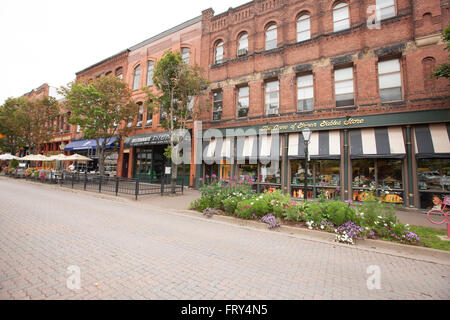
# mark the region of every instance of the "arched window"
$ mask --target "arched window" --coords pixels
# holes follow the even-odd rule
[[[427,90],[432,89],[434,80],[431,76],[434,71],[436,64],[436,60],[432,57],[426,57],[428,58],[423,59],[422,63],[423,67],[423,71],[424,87]]]
[[[309,14],[303,14],[298,18],[297,23],[297,42],[308,40],[311,38],[310,18]]]
[[[333,16],[334,28],[334,32],[336,32],[350,28],[349,7],[348,3],[342,2],[333,7]]]
[[[154,67],[154,61],[149,60],[148,62],[147,77],[147,86],[152,86],[154,83],[153,84]]]
[[[190,48],[185,47],[181,49],[182,59],[183,62],[187,64],[191,63],[190,62]]]
[[[143,103],[141,102],[136,103],[138,104],[139,108],[137,120],[137,124],[136,125],[137,127],[141,127],[143,122],[143,111],[144,113]]]
[[[382,20],[385,19],[395,16],[396,11],[395,10],[395,0],[376,0],[376,5],[378,10],[380,10],[380,15]]]
[[[246,33],[242,33],[239,38],[238,41],[238,50],[237,55],[239,56],[243,56],[247,54],[248,52],[248,34]]]
[[[140,73],[140,65],[138,65],[134,70],[133,86],[133,90],[135,90],[139,89]]]
[[[223,41],[218,41],[215,47],[215,63],[218,64],[223,62],[224,54],[224,45]]]
[[[266,45],[265,49],[268,50],[273,49],[277,47],[277,27],[275,24],[271,24],[266,30],[266,35],[265,40]]]
[[[123,69],[124,68],[120,67],[116,69],[115,72],[115,76],[119,77],[121,80],[123,77]]]

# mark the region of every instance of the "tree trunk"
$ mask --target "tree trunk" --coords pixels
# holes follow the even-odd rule
[[[173,87],[171,91],[170,112],[170,138],[171,152],[173,153],[174,148],[173,137],[174,127],[173,120],[174,122],[173,115]],[[177,171],[177,167],[171,157],[171,193],[174,194],[176,193],[176,189]]]
[[[98,159],[99,170],[100,176],[104,176],[105,172],[104,164],[105,156],[104,150],[105,148],[104,143],[101,147],[99,141],[97,141],[97,145]],[[106,140],[105,138],[104,140]]]

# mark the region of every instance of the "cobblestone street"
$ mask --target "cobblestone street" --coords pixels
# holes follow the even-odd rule
[[[174,211],[155,208],[120,198],[104,197],[94,194],[45,185],[40,185],[0,177],[0,299],[450,299],[450,266],[442,265],[314,241],[303,240],[280,233],[245,228]],[[369,276],[366,271],[371,264],[381,267],[381,290],[368,290],[366,281]],[[66,285],[69,265],[81,268],[81,289],[76,291],[69,290]]]

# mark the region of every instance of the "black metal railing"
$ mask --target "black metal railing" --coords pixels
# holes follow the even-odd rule
[[[161,196],[169,194],[173,192],[171,185],[170,177],[165,177],[160,179],[160,183],[151,183],[145,180],[103,176],[97,174],[60,172],[47,171],[43,170],[37,175],[28,176],[25,172],[16,171],[8,176],[18,179],[20,178],[38,182],[59,185],[62,187],[88,191],[97,191],[100,193],[112,193],[118,196],[119,194],[128,195],[133,195],[137,201],[139,196],[161,194]],[[184,193],[184,178],[180,176],[175,187],[175,193]]]

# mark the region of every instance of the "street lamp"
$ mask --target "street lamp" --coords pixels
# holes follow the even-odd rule
[[[307,185],[308,169],[309,155],[308,148],[311,136],[311,130],[308,128],[307,128],[303,130],[302,133],[304,139],[305,153],[305,173],[304,192],[304,200],[306,204],[307,198]]]

